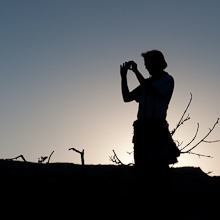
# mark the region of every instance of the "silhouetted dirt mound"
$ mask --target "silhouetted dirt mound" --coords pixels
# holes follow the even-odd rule
[[[129,216],[136,215],[135,205],[137,201],[137,187],[135,178],[134,167],[128,167],[109,165],[86,165],[86,175],[83,175],[81,166],[69,163],[59,163],[41,164],[25,162],[11,161],[0,160],[0,179],[1,211],[8,210],[23,209],[38,212],[48,211],[52,212],[60,210],[71,213],[82,210],[96,216],[102,212],[114,212]],[[220,177],[211,177],[207,175],[199,168],[187,167],[181,168],[174,168],[170,170],[171,189],[169,194],[170,198],[170,210],[168,210],[171,216],[176,216],[172,219],[185,219],[189,216],[193,219],[197,218],[210,219],[218,219],[219,215],[218,210],[218,202],[220,195]],[[144,202],[149,203],[148,198],[143,198]],[[146,206],[146,216],[147,214],[147,204]],[[148,177],[146,172],[146,178]]]

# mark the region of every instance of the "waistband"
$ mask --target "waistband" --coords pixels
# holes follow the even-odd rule
[[[150,119],[145,119],[139,120],[139,119],[133,122],[133,125],[138,124],[144,124],[159,123],[164,123],[168,124],[165,118],[148,118]]]

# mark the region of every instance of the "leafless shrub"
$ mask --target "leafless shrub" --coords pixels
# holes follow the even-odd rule
[[[121,163],[123,162],[119,159],[114,150],[113,149],[113,153],[114,155],[109,157],[109,160],[114,163],[118,165],[129,166],[134,164],[132,163],[127,164]],[[130,154],[133,152],[128,152],[126,153]]]
[[[50,159],[52,155],[54,152],[53,150],[49,157],[47,156],[42,156],[39,158],[38,159],[38,163],[42,164],[44,162],[48,159],[47,163],[51,162],[50,161]]]
[[[204,143],[210,143],[219,142],[220,140],[208,141],[206,139],[213,131],[218,123],[219,123],[219,118],[217,118],[217,121],[216,121],[211,129],[209,127],[209,132],[199,141],[193,146],[190,145],[195,141],[195,140],[198,134],[199,130],[199,123],[197,123],[197,128],[194,136],[190,142],[180,149],[182,155],[186,153],[195,155],[199,156],[213,158],[210,156],[192,152],[192,150],[196,148],[199,144]],[[186,112],[187,112],[192,101],[192,93],[190,93],[190,100],[180,120],[175,128],[171,131],[171,135],[175,135],[174,134],[180,126],[184,124],[186,121],[190,120],[189,114],[185,117]],[[182,144],[182,143],[176,146],[180,147]],[[189,148],[188,150],[182,151],[187,148]],[[177,143],[179,143],[178,140]]]

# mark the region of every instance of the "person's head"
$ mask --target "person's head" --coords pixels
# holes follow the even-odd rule
[[[153,50],[142,53],[141,55],[144,59],[146,69],[148,70],[151,75],[155,75],[155,74],[160,72],[164,70],[167,66],[167,64],[163,55],[162,52],[161,52],[157,50]]]

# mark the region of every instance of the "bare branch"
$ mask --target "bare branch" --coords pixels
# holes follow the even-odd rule
[[[218,117],[217,121],[216,121],[211,129],[209,129],[209,132],[195,145],[191,148],[185,152],[181,152],[184,153],[189,153],[190,152],[195,148],[201,143],[205,141],[205,140],[211,133],[214,129],[215,127],[219,122],[219,118]]]
[[[50,161],[51,156],[52,156],[54,152],[53,150],[48,159],[48,162],[47,163],[51,162]]]
[[[130,166],[134,164],[134,163],[125,164],[123,163],[122,162],[118,157],[115,152],[113,149],[113,151],[114,155],[109,157],[109,160],[112,161],[112,162],[118,164],[116,165]],[[134,152],[129,152],[131,153],[127,152],[129,155],[132,153]]]
[[[5,159],[10,161],[11,159],[12,161],[17,159],[20,158],[25,162],[27,162],[23,155],[20,155],[14,158],[8,159]]]
[[[13,158],[5,159],[7,161],[13,161],[19,159],[17,158],[21,158],[25,163],[27,163],[28,166],[35,170],[36,170],[36,169],[35,165],[34,167],[32,163],[27,161],[23,155],[19,155],[19,156]]]
[[[192,101],[192,93],[190,93],[190,100],[181,118],[176,127],[176,129],[175,127],[171,133],[172,137],[176,131],[182,124],[190,119],[189,115],[189,113],[185,119],[184,118],[184,117]]]
[[[84,148],[81,153],[79,150],[78,150],[74,148],[69,148],[69,150],[72,150],[80,154],[81,158],[82,168],[82,173],[84,180],[86,177],[86,172],[84,158]]]
[[[196,155],[200,157],[204,157],[213,158],[212,156],[208,155],[204,155],[196,153],[190,152],[180,152],[182,153],[186,153]]]
[[[110,161],[113,161],[111,162],[115,163],[119,165],[120,163],[120,165],[124,165],[121,161],[117,156],[114,150],[113,151],[114,155],[109,157]]]
[[[70,148],[69,150],[72,150],[80,154],[81,156],[82,167],[83,165],[84,167],[84,148],[81,153],[79,150],[78,150],[74,148]]]
[[[220,140],[217,140],[213,141],[202,141],[205,143],[213,143],[220,142]]]
[[[190,145],[195,139],[198,133],[199,127],[199,123],[197,123],[197,129],[195,135],[191,141],[185,146],[181,149],[181,151]]]
[[[74,148],[70,148],[69,150],[72,150],[80,154],[83,153],[78,150]]]

